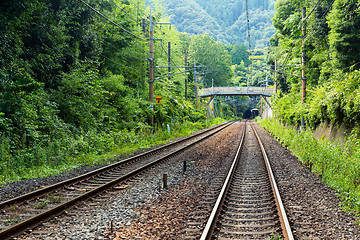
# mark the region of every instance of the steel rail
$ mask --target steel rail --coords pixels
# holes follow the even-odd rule
[[[130,179],[135,176],[145,171],[166,160],[171,158],[185,150],[197,144],[214,135],[235,122],[229,122],[229,123],[222,125],[215,131],[194,142],[163,157],[152,162],[110,182],[105,184],[86,193],[53,208],[28,219],[1,231],[0,232],[0,239],[5,240],[13,238],[31,229],[52,218],[61,214],[66,210],[69,209],[79,203],[94,197],[100,193],[105,191],[111,188],[120,183]]]
[[[237,152],[236,156],[232,165],[216,202],[207,223],[201,236],[200,240],[208,240],[212,237],[215,227],[217,221],[228,190],[230,186],[232,177],[235,172],[236,166],[239,160],[239,157],[245,134],[246,129],[244,126],[244,130],[241,142]],[[288,219],[281,198],[270,164],[269,160],[260,138],[255,129],[251,126],[254,132],[259,144],[265,163],[273,191],[278,213],[282,231],[285,240],[294,240]]]
[[[166,149],[171,146],[175,146],[175,145],[186,141],[194,138],[211,131],[221,126],[226,125],[232,124],[233,120],[229,122],[226,122],[191,136],[165,145],[149,151],[140,154],[103,167],[95,170],[73,178],[59,182],[55,184],[34,191],[11,199],[4,201],[0,203],[0,209],[17,204],[20,204],[24,202],[32,200],[36,198],[55,191],[65,187],[85,180],[90,179],[100,174],[110,170],[127,164],[132,161],[138,160],[149,156]]]
[[[283,235],[285,240],[294,240],[294,239],[290,225],[287,216],[284,206],[282,202],[281,198],[276,182],[275,177],[274,177],[270,163],[264,147],[260,138],[258,134],[252,125],[251,126],[257,139],[262,152],[262,153],[266,166],[273,191],[279,216],[279,218],[281,225]]]
[[[216,223],[224,202],[227,193],[231,183],[232,178],[236,170],[236,168],[238,164],[239,158],[240,160],[241,148],[242,148],[246,130],[246,122],[244,125],[242,138],[236,153],[235,157],[231,166],[228,174],[222,188],[212,211],[206,225],[201,237],[200,240],[206,240],[211,239],[211,237],[215,228]]]

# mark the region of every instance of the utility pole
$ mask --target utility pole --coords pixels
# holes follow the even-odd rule
[[[188,85],[188,76],[186,73],[185,82],[185,98],[187,101],[188,97],[187,91]],[[188,65],[187,60],[188,60],[187,57],[187,53],[185,50],[185,72],[187,69],[187,63]]]
[[[275,84],[274,82],[275,86],[275,97],[277,94],[277,59],[275,59]],[[276,120],[276,113],[274,110],[274,117]]]
[[[200,108],[199,107],[198,102],[198,93],[197,78],[196,66],[196,62],[194,59],[194,83],[195,93],[195,97],[196,101],[195,99],[196,109]]]
[[[266,77],[265,84],[265,88],[269,87],[268,86],[268,71],[266,71]]]
[[[220,118],[222,115],[222,100],[220,95]]]
[[[302,81],[302,103],[304,106],[306,99],[306,75],[305,71],[306,61],[306,55],[304,43],[305,43],[306,29],[306,7],[303,7],[302,10],[302,22],[303,20],[302,27],[302,73],[301,77]],[[304,129],[305,127],[304,115],[303,117],[302,115],[301,122],[301,129]]]
[[[277,93],[277,59],[275,59],[275,82],[274,80],[275,84],[274,82],[275,86],[275,96]]]
[[[146,33],[146,20],[144,19],[142,19],[142,29],[143,33]]]
[[[150,22],[149,41],[149,95],[150,105],[153,110],[154,107],[153,103],[154,93],[154,33],[152,17],[152,7],[150,4]],[[154,117],[152,114],[151,121],[151,127],[154,127]]]
[[[171,80],[171,75],[170,77],[171,73],[171,42],[168,42],[168,68],[169,78],[167,79]]]

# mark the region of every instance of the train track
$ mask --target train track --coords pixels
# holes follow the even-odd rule
[[[202,240],[211,239],[269,239],[276,236],[291,240],[293,239],[292,233],[290,227],[272,171],[265,151],[258,135],[249,122],[245,123],[242,139],[231,167],[222,187],[210,216],[200,239]]]
[[[121,188],[121,184],[130,179],[173,157],[194,145],[210,137],[229,126],[234,122],[228,122],[199,133],[184,139],[174,142],[153,150],[130,158],[77,177],[47,187],[0,203],[0,239],[11,239],[24,232],[30,230],[44,222],[49,220],[55,217],[77,205],[98,195],[101,193],[118,187]]]

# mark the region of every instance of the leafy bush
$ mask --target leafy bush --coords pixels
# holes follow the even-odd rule
[[[285,95],[279,93],[274,100],[274,107],[278,118],[283,122],[290,125],[299,126],[301,121],[301,117],[304,116],[306,120],[307,126],[313,129],[322,122],[327,121],[334,123],[343,123],[349,126],[353,126],[360,121],[360,71],[356,70],[349,73],[343,73],[337,72],[332,75],[328,83],[312,88],[308,90],[307,101],[305,105],[301,103],[300,87],[292,86],[292,92]]]
[[[332,188],[340,192],[343,199],[343,205],[345,209],[360,214],[360,141],[359,135],[360,129],[354,130],[352,135],[347,140],[345,145],[343,146],[338,143],[333,143],[326,140],[318,140],[314,138],[311,132],[303,131],[300,133],[293,129],[285,126],[274,120],[267,119],[260,122],[261,126],[268,130],[270,133],[297,156],[301,162],[308,165],[312,164],[312,171],[320,175],[325,183],[326,183]]]

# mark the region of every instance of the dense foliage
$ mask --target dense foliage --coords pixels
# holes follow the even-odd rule
[[[304,131],[300,133],[290,127],[286,127],[277,121],[269,119],[261,121],[261,124],[264,128],[271,132],[273,136],[285,145],[296,156],[314,172],[318,174],[328,185],[339,192],[343,200],[342,207],[347,210],[359,214],[360,212],[360,191],[359,187],[360,181],[360,170],[359,166],[360,160],[360,149],[359,132],[353,131],[351,136],[346,139],[346,144],[332,143],[326,140],[317,140],[310,131]]]
[[[232,76],[232,73],[230,68],[232,61],[231,56],[223,44],[215,42],[215,40],[206,34],[204,35],[199,35],[193,38],[190,44],[189,49],[190,53],[197,61],[201,66],[206,66],[206,68],[202,69],[204,85],[208,86],[212,86],[212,78],[215,86],[227,86]]]
[[[216,41],[228,44],[242,44],[248,41],[247,37],[246,0],[235,0],[237,1],[225,0],[208,1],[202,0],[171,0],[169,1],[163,1],[167,8],[167,12],[170,16],[172,21],[177,26],[180,31],[195,34],[202,34],[206,33],[215,38]],[[268,46],[268,40],[275,32],[270,20],[274,14],[274,0],[262,0],[250,1],[248,0],[249,18],[250,23],[252,47],[261,48]]]
[[[360,161],[359,129],[360,113],[360,51],[360,1],[356,0],[278,0],[276,4],[276,11],[273,23],[278,32],[272,37],[268,64],[274,65],[276,58],[279,65],[289,65],[277,68],[283,73],[278,73],[278,81],[279,91],[273,101],[277,121],[271,120],[261,121],[262,125],[282,142],[304,163],[312,166],[312,170],[320,175],[325,182],[341,193],[345,209],[360,214],[360,193],[359,189],[360,177],[359,171]],[[322,122],[331,122],[339,125],[343,124],[348,127],[350,136],[344,139],[342,143],[326,141],[322,139],[318,140],[312,136],[312,131]],[[302,103],[301,92],[301,78],[294,75],[301,75],[301,43],[303,39],[306,53],[306,81],[307,87],[305,103]],[[307,7],[307,17],[306,21],[307,35],[301,40],[301,30],[303,23],[301,12],[303,7]],[[301,117],[304,117],[306,130],[302,129],[300,133],[296,130],[301,124]],[[290,127],[285,127],[282,123]]]
[[[300,75],[301,49],[301,7],[307,7],[307,15],[311,14],[307,19],[307,34],[305,38],[307,86],[307,95],[306,104],[301,104],[300,90],[301,86],[301,78],[279,74],[278,84],[282,92],[275,99],[275,107],[278,117],[283,121],[289,124],[299,125],[301,116],[305,116],[307,125],[313,128],[321,122],[328,121],[335,123],[344,123],[351,127],[358,123],[360,116],[359,100],[360,82],[359,62],[360,56],[360,8],[360,2],[356,0],[347,1],[343,0],[326,0],[322,1],[308,0],[304,1],[296,0],[279,0],[276,4],[276,12],[273,21],[277,31],[271,41],[269,63],[273,64],[276,58],[279,65],[299,65],[292,67],[280,68],[281,71],[295,75]]]
[[[99,155],[111,152],[117,153],[129,143],[141,147],[156,143],[155,139],[163,141],[173,135],[165,134],[166,123],[183,134],[207,126],[204,110],[195,111],[194,103],[193,74],[180,74],[164,78],[168,73],[167,68],[155,68],[155,95],[162,95],[162,102],[151,108],[149,102],[148,85],[149,19],[149,7],[141,0],[96,0],[92,1],[72,0],[25,0],[13,1],[5,0],[0,3],[0,93],[0,168],[1,182],[18,179],[35,171],[54,172],[96,160]],[[168,66],[167,48],[163,47],[168,42],[172,42],[172,63],[183,67],[185,53],[189,53],[190,37],[178,32],[174,28],[155,26],[155,38],[163,41],[155,44],[155,66]],[[153,16],[153,22],[166,21],[159,10]],[[228,81],[229,70],[224,66],[219,75],[224,75],[223,81]],[[188,101],[185,100],[185,78],[189,80]],[[154,115],[156,132],[154,136],[150,120]],[[173,68],[171,73],[178,73],[181,69]],[[219,46],[219,51],[223,51],[223,47]],[[192,51],[192,55],[197,55],[196,51]],[[187,127],[183,132],[181,126]],[[145,18],[145,27],[142,23]]]

